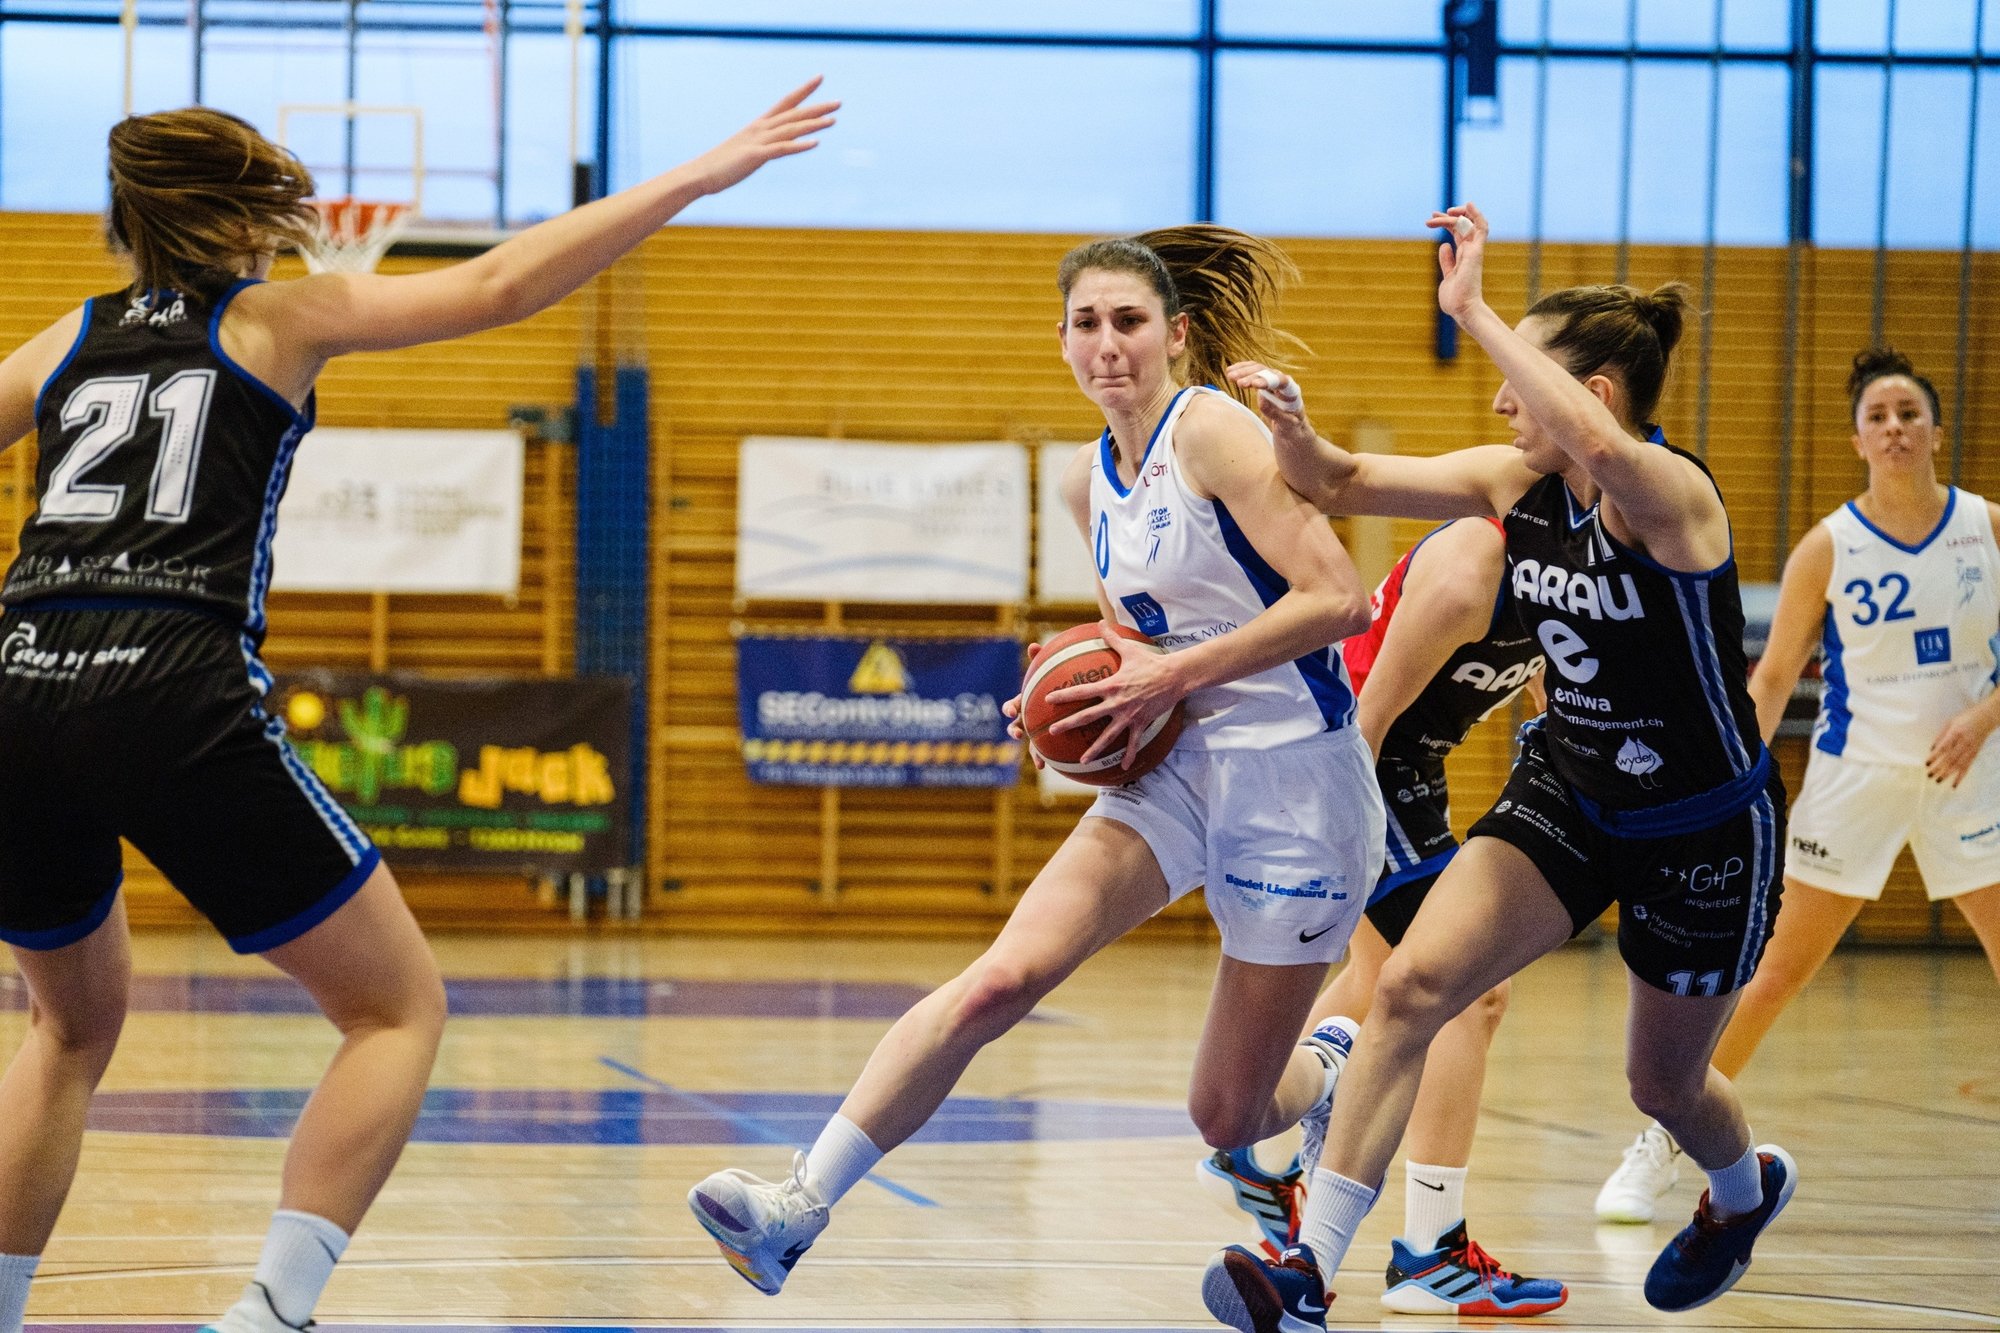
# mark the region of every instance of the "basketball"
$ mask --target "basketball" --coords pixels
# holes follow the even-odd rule
[[[1062,706],[1049,702],[1047,695],[1068,687],[1105,679],[1120,669],[1119,652],[1104,641],[1101,624],[1093,623],[1070,628],[1048,641],[1036,657],[1022,687],[1021,726],[1035,752],[1049,768],[1076,781],[1095,786],[1117,786],[1134,780],[1157,766],[1171,750],[1184,726],[1185,710],[1183,701],[1147,726],[1132,766],[1122,768],[1123,744],[1086,763],[1081,759],[1104,730],[1102,720],[1071,730],[1052,732],[1048,729],[1059,720],[1096,702],[1082,699]],[[1118,636],[1161,650],[1144,634],[1119,624],[1112,627]]]

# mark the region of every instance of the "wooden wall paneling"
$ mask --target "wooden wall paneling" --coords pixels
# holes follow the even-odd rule
[[[843,798],[843,890],[831,904],[816,899],[818,793],[751,786],[744,776],[735,732],[733,562],[736,446],[745,434],[784,433],[898,440],[1092,439],[1102,425],[1057,356],[1054,265],[1075,237],[671,228],[650,241],[619,273],[522,325],[439,346],[344,358],[321,381],[321,419],[332,425],[493,427],[512,405],[569,403],[577,360],[642,355],[652,371],[655,503],[648,868],[658,920],[669,928],[822,924],[828,929],[988,930],[1016,896],[990,885],[1010,855],[1018,889],[1075,824],[1082,802],[1044,803],[1028,782],[1012,793],[1009,845],[995,845],[1004,820],[987,794],[850,793]],[[1842,388],[1848,359],[1868,334],[1872,255],[1810,250],[1803,257],[1793,487],[1778,494],[1786,260],[1784,250],[1726,249],[1717,255],[1708,459],[1730,504],[1744,575],[1775,578],[1779,507],[1787,505],[1790,540],[1860,487]],[[1304,277],[1280,304],[1279,319],[1312,346],[1298,367],[1319,426],[1340,441],[1364,418],[1388,427],[1399,451],[1417,456],[1507,437],[1490,404],[1500,377],[1469,340],[1450,365],[1433,358],[1434,255],[1424,241],[1288,241]],[[389,662],[441,672],[570,670],[569,634],[548,631],[568,619],[574,483],[568,451],[530,447],[522,594],[516,600],[394,597],[387,611]],[[0,227],[18,264],[0,304],[0,335],[15,343],[119,277],[92,216],[3,214]],[[1957,254],[1905,252],[1890,256],[1888,334],[1934,377],[1950,412],[1956,391]],[[1995,383],[2000,256],[1975,256],[1964,484],[2000,493],[2000,386]],[[368,597],[274,596],[273,665],[366,663],[372,624]],[[547,920],[518,885],[435,884],[408,876],[426,919],[506,924]],[[1456,824],[1476,818],[1504,781],[1513,721],[1505,712],[1479,727],[1450,764]],[[1660,415],[1676,443],[1695,445],[1699,319],[1691,319]],[[1869,938],[1928,938],[1932,913],[1903,871],[1881,903],[1862,915]],[[1541,248],[1541,289],[1611,279],[1612,247],[1550,242]],[[868,607],[867,622],[914,634],[990,628],[992,613]],[[1692,247],[1631,247],[1630,278],[1645,286],[1676,276],[1700,287],[1701,253]],[[1526,300],[1527,248],[1502,243],[1489,258],[1488,295],[1503,313],[1518,314]],[[135,866],[133,899],[143,920],[186,915]],[[0,476],[1,513],[25,513],[18,479],[32,460],[26,444]],[[758,623],[808,622],[814,607],[757,607]],[[1029,607],[1029,621],[1062,624],[1090,609]],[[1172,928],[1204,930],[1199,904],[1183,904]],[[1400,550],[1431,525],[1397,521],[1391,531]],[[413,272],[441,261],[394,258],[384,269]],[[11,554],[17,523],[0,536],[0,553]]]

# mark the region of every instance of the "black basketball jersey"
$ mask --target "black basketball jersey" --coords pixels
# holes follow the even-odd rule
[[[312,425],[313,400],[302,413],[227,357],[217,336],[223,313],[246,279],[211,302],[169,291],[112,293],[87,302],[77,340],[36,400],[38,507],[23,529],[18,556],[0,589],[0,600],[12,607],[42,602],[155,601],[199,605],[240,623],[255,641],[262,636],[277,512],[297,442]]]
[[[1458,746],[1477,722],[1515,697],[1543,663],[1536,638],[1522,627],[1503,583],[1486,636],[1458,648],[1409,706],[1392,722],[1384,738],[1383,753],[1441,759]],[[1372,596],[1370,629],[1343,642],[1341,648],[1356,694],[1362,690],[1400,605],[1409,568],[1435,530],[1404,554]]]
[[[1559,474],[1545,477],[1523,495],[1505,518],[1510,590],[1521,620],[1546,656],[1548,754],[1559,775],[1586,800],[1613,811],[1655,807],[1754,782],[1753,773],[1766,763],[1748,687],[1741,603],[1733,558],[1706,574],[1676,573],[1615,541],[1602,525],[1598,505],[1582,509]],[[1654,442],[1670,449],[1656,429]]]

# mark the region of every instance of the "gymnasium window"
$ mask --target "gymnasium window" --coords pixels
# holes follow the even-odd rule
[[[0,207],[19,210],[100,212],[109,200],[105,168],[106,136],[122,112],[122,31],[115,25],[81,25],[11,21],[0,25],[0,173]],[[190,41],[186,28],[142,26],[135,36],[134,104],[148,111],[183,105],[189,98]]]
[[[1328,3],[1324,0],[1219,0],[1218,29],[1225,37],[1284,41],[1307,40],[1438,42],[1442,36],[1442,6],[1439,0],[1370,0],[1366,3]]]
[[[1978,0],[1898,0],[1895,17],[1894,52],[1904,55],[1964,55],[1974,50],[1974,30],[1979,8]],[[1882,55],[1889,45],[1889,0],[1842,0],[1836,4],[1820,3],[1817,8],[1817,40],[1820,50],[1830,53]],[[1987,0],[1985,52],[1991,54],[2000,52],[2000,7]]]
[[[1192,37],[1199,28],[1199,0],[1121,0],[1116,4],[1086,5],[1070,0],[1008,0],[1003,5],[986,0],[873,0],[830,7],[824,0],[734,0],[724,7],[711,0],[620,0],[617,20],[627,25],[719,29],[841,30],[855,32],[921,31],[926,32]]]
[[[1964,217],[1971,78],[1965,69],[1903,66],[1895,70],[1891,84],[1887,184],[1886,243],[1895,248],[1957,249],[1961,243]],[[1873,248],[1883,199],[1881,162],[1884,73],[1879,66],[1825,66],[1818,71],[1816,101],[1814,233],[1821,245]],[[1978,183],[1974,244],[1982,249],[2000,247],[2000,206],[1996,206],[1995,179],[2000,173],[2000,80],[1990,71],[1981,76]]]
[[[1283,235],[1403,237],[1419,236],[1439,190],[1442,148],[1437,128],[1442,112],[1443,64],[1435,57],[1355,56],[1279,53],[1224,54],[1218,72],[1216,209],[1218,221],[1255,232]]]
[[[824,72],[832,94],[846,99],[839,135],[820,150],[689,208],[688,221],[744,225],[1121,232],[1185,219],[1191,194],[1195,60],[1185,52],[632,38],[622,43],[616,66],[619,135],[612,184],[624,186],[687,159],[763,109],[766,98],[803,70]]]

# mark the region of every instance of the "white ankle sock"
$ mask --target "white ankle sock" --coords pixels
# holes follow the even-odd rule
[[[40,1262],[40,1257],[0,1254],[0,1333],[21,1333],[31,1280]]]
[[[1709,1195],[1711,1210],[1719,1218],[1730,1218],[1751,1212],[1759,1206],[1763,1197],[1761,1165],[1754,1144],[1735,1162],[1718,1170],[1704,1169],[1709,1181]]]
[[[1323,1168],[1317,1168],[1313,1173],[1307,1195],[1306,1209],[1300,1225],[1299,1242],[1309,1247],[1329,1287],[1361,1223],[1375,1202],[1379,1192]]]
[[[845,1195],[880,1162],[884,1154],[859,1127],[837,1112],[823,1129],[807,1156],[807,1181],[829,1207]]]
[[[300,1211],[279,1209],[274,1215],[253,1281],[265,1289],[272,1309],[283,1322],[301,1328],[312,1318],[313,1311],[350,1239],[347,1233],[329,1220]]]
[[[1464,1220],[1464,1186],[1468,1168],[1439,1166],[1406,1161],[1405,1224],[1402,1239],[1416,1255],[1423,1255],[1435,1250],[1444,1234]]]

